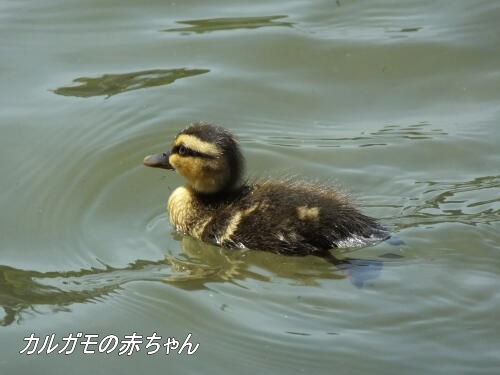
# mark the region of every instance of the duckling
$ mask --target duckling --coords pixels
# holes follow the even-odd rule
[[[187,180],[187,184],[175,189],[168,199],[167,208],[171,223],[176,230],[200,240],[228,248],[255,249],[290,255],[316,255],[335,260],[329,251],[334,248],[360,246],[389,237],[384,227],[374,219],[359,212],[344,195],[327,186],[290,179],[283,181],[266,181],[251,183],[243,178],[244,162],[238,143],[232,134],[224,128],[206,123],[195,123],[182,131],[176,136],[169,152],[146,156],[143,162],[146,166],[174,170]]]

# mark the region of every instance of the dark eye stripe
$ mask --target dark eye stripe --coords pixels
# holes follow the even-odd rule
[[[182,156],[186,156],[197,157],[212,159],[214,158],[214,156],[198,152],[193,150],[189,148],[184,145],[180,145],[173,147],[172,152],[173,153],[178,154]]]

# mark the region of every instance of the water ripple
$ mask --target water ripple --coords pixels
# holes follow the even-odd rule
[[[380,129],[370,132],[364,132],[357,135],[343,136],[336,136],[326,135],[329,133],[340,132],[340,130],[332,129],[328,131],[321,129],[322,137],[312,137],[307,135],[302,131],[287,131],[287,135],[279,134],[267,134],[265,137],[265,142],[273,146],[301,148],[326,147],[340,147],[344,148],[377,146],[400,145],[402,141],[412,142],[423,140],[438,139],[449,134],[443,130],[438,128],[433,128],[431,124],[427,122],[420,122],[415,124],[403,125],[385,125]]]
[[[498,193],[500,186],[500,176],[482,176],[470,180],[458,182],[448,182],[426,181],[417,183],[422,184],[425,188],[416,204],[408,204],[403,209],[403,216],[397,226],[402,228],[426,224],[449,222],[460,223],[469,225],[490,224],[500,221],[500,200]]]
[[[28,315],[45,313],[54,314],[61,310],[70,311],[73,304],[101,301],[108,296],[117,293],[127,284],[133,282],[160,282],[184,290],[204,290],[214,288],[214,283],[229,284],[245,289],[254,282],[269,284],[281,283],[298,286],[318,286],[328,280],[340,281],[353,276],[348,269],[337,269],[321,258],[313,257],[290,257],[259,251],[236,251],[205,244],[193,239],[176,234],[180,247],[176,251],[171,245],[164,256],[156,260],[138,259],[122,267],[111,266],[102,262],[96,267],[71,271],[54,271],[44,272],[20,269],[0,264],[0,305],[4,310],[4,316],[0,322],[1,326],[22,322]],[[354,275],[353,283],[363,279],[363,283],[372,277],[366,274]],[[157,217],[152,220],[158,224],[163,221]],[[163,229],[160,235],[167,236]],[[364,272],[360,267],[355,272]],[[125,246],[122,239],[120,246]],[[89,246],[87,241],[83,246]],[[379,252],[384,250],[383,246]]]

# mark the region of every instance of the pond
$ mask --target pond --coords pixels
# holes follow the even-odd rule
[[[495,1],[333,1],[227,1],[5,0],[0,3],[0,106],[0,207],[0,373],[32,374],[34,367],[39,373],[64,374],[163,372],[168,373],[271,374],[496,374],[500,365],[500,84],[500,4]],[[363,248],[334,250],[336,255],[380,263],[378,271],[352,275],[317,257],[289,257],[255,250],[241,251],[214,247],[174,232],[164,208],[167,197],[184,180],[170,171],[148,169],[141,164],[145,155],[166,150],[177,132],[196,121],[207,121],[229,128],[239,139],[251,178],[295,176],[332,185],[349,195],[363,213],[378,218],[397,238]]]

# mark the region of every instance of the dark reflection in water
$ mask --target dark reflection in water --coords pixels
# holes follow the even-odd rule
[[[415,33],[423,29],[423,27],[403,27],[405,28],[390,29],[386,31],[387,33],[391,34],[391,38],[407,38],[411,33]]]
[[[0,325],[6,326],[16,322],[20,323],[23,319],[23,313],[41,313],[40,309],[47,307],[53,312],[68,310],[68,306],[75,303],[82,303],[96,300],[112,293],[125,283],[134,280],[147,280],[160,279],[151,268],[165,265],[163,260],[159,262],[145,261],[138,261],[123,269],[108,267],[101,269],[95,269],[66,272],[42,272],[18,269],[7,266],[0,266],[0,304],[4,310],[4,317],[0,321]]]
[[[416,32],[422,29],[422,27],[409,27],[407,28],[403,28],[399,31],[402,32]]]
[[[107,95],[108,97],[128,91],[170,84],[179,79],[206,73],[210,71],[206,69],[192,69],[180,68],[178,69],[161,69],[149,70],[120,74],[105,74],[99,77],[93,78],[83,77],[77,78],[72,81],[81,84],[77,86],[67,86],[59,88],[53,91],[59,95],[81,97],[89,97]]]
[[[220,18],[179,21],[176,23],[190,25],[185,27],[167,29],[161,31],[172,32],[195,33],[204,33],[223,30],[244,29],[253,29],[265,27],[279,27],[283,26],[288,27],[292,27],[294,23],[281,21],[275,22],[276,21],[288,17],[284,15],[279,15],[275,16],[251,17]]]
[[[170,262],[174,272],[166,281],[173,283],[180,287],[188,289],[201,289],[205,283],[210,282],[229,281],[233,283],[249,278],[268,282],[276,278],[288,279],[302,285],[317,285],[318,280],[325,279],[343,279],[347,276],[350,268],[347,264],[336,267],[324,259],[312,256],[306,258],[287,256],[261,251],[248,250],[244,251],[236,251],[232,249],[226,249],[204,243],[188,237],[182,237],[182,243],[183,253],[182,257],[171,257]]]
[[[185,236],[182,240],[183,254],[168,255],[163,259],[157,261],[139,260],[124,268],[109,267],[67,272],[42,272],[18,269],[7,266],[0,266],[0,304],[4,310],[4,316],[0,321],[0,325],[6,326],[16,322],[21,323],[26,315],[68,311],[71,304],[97,301],[119,290],[124,284],[134,281],[159,281],[187,290],[197,290],[206,288],[206,283],[229,282],[242,286],[241,281],[251,279],[270,282],[277,278],[289,280],[294,284],[305,285],[317,285],[320,280],[349,278],[352,283],[361,288],[365,282],[377,277],[382,266],[381,261],[353,260],[353,266],[344,265],[336,267],[323,259],[311,256],[303,258],[286,256],[259,251],[236,251],[205,244]]]

